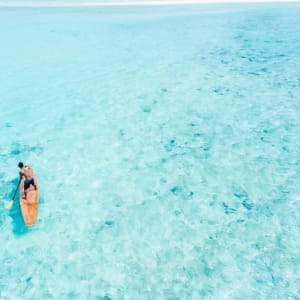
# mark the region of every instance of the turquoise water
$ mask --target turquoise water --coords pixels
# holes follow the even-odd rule
[[[117,9],[0,9],[0,165],[0,299],[284,299],[300,299],[300,161],[299,157],[300,101],[300,5],[258,5],[256,9],[245,6],[225,9],[215,6],[208,11],[202,6],[169,10],[165,8],[128,10]],[[24,227],[17,200],[11,210],[5,209],[5,203],[11,199],[18,181],[17,164],[20,160],[30,163],[36,172],[40,188],[40,206],[37,226],[30,228]]]

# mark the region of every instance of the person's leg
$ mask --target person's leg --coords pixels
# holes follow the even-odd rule
[[[35,190],[37,190],[37,186],[34,179],[33,180],[33,185]]]
[[[21,189],[21,197],[24,199],[26,199],[25,186],[25,182],[26,178],[24,181],[24,183],[22,183],[20,187]]]
[[[27,194],[30,190],[32,184],[35,189],[35,185],[34,180],[33,178],[26,178],[24,181],[24,193],[22,197],[22,198],[26,199],[27,198]]]
[[[24,181],[24,191],[26,191],[30,186],[31,182],[31,178],[26,178]]]

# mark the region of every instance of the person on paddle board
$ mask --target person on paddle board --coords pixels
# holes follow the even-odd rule
[[[24,184],[24,193],[23,198],[26,199],[26,194],[30,187],[33,186],[36,191],[37,189],[37,187],[34,180],[34,174],[32,169],[29,164],[24,166],[23,162],[19,162],[18,167],[19,165],[20,171],[19,173],[20,175],[21,180],[23,176],[25,177]]]

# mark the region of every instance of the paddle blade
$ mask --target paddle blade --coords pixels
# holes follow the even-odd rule
[[[14,201],[12,199],[11,201],[7,203],[5,207],[7,208],[5,209],[11,209],[13,205]]]

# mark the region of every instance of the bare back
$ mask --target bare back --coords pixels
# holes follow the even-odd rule
[[[30,165],[25,165],[20,171],[20,175],[25,177],[26,178],[33,178],[34,176],[34,174],[32,168],[31,169]]]

